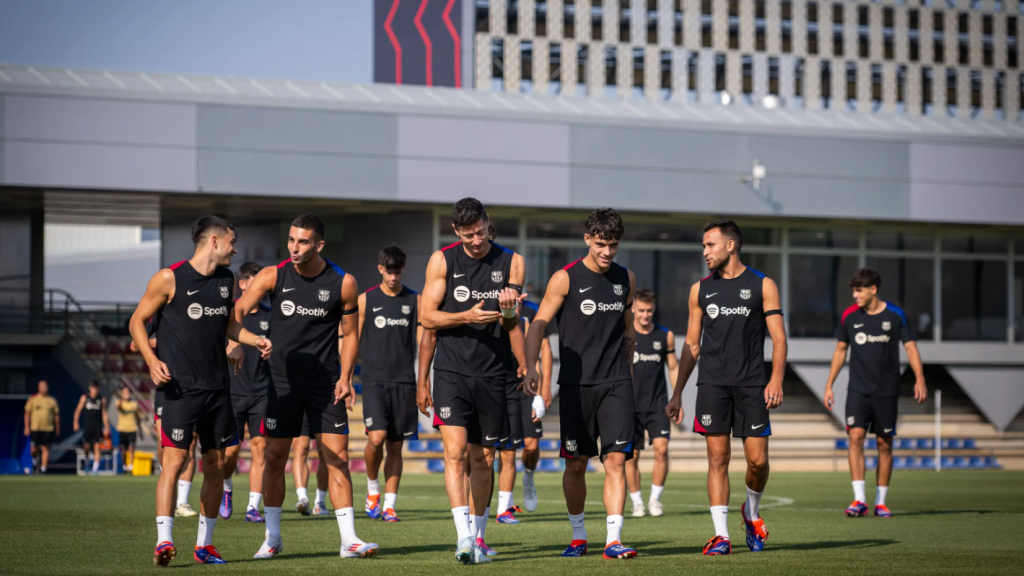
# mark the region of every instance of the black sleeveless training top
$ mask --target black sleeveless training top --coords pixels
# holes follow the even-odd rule
[[[569,277],[568,292],[557,316],[560,356],[559,385],[590,385],[631,379],[630,362],[624,346],[625,322],[625,311],[630,288],[629,275],[627,269],[613,262],[604,274],[591,271],[580,259],[564,267]]]
[[[361,377],[365,380],[414,384],[416,380],[414,367],[417,345],[416,335],[418,323],[417,293],[403,285],[399,294],[392,296],[385,294],[378,285],[365,292],[364,324],[360,339]]]
[[[485,302],[483,309],[489,311],[499,311],[498,300],[500,291],[508,285],[513,252],[493,242],[490,252],[482,258],[476,259],[467,255],[460,242],[450,245],[442,250],[447,266],[446,293],[439,310],[443,312],[456,313],[469,310],[481,300]],[[469,324],[449,329],[438,330],[434,368],[458,373],[469,376],[488,377],[503,376],[507,373],[510,344],[508,334],[501,326],[501,321],[485,325]]]
[[[284,261],[277,266],[277,280],[271,299],[271,322],[274,332],[274,349],[270,361],[271,376],[275,385],[281,392],[290,388],[333,387],[340,376],[339,343],[339,325],[343,314],[341,292],[345,271],[335,264],[325,259],[325,268],[314,277],[305,277],[298,273],[289,259]]]
[[[242,369],[235,375],[233,367],[229,367],[230,386],[231,394],[241,396],[265,396],[270,380],[269,361],[263,359],[258,349],[250,346],[242,345],[243,355]],[[243,321],[243,327],[251,333],[260,337],[271,338],[270,325],[271,311],[269,307],[261,302],[255,311],[247,315]]]
[[[698,385],[707,384],[722,386],[765,386],[767,382],[764,358],[764,345],[766,330],[762,291],[765,274],[748,267],[734,279],[724,279],[716,272],[699,282],[699,303],[703,311],[703,333],[698,364]]]
[[[80,416],[81,424],[82,428],[91,427],[102,427],[103,398],[100,396],[93,398],[86,394],[82,412]]]
[[[656,325],[648,335],[636,331],[636,345],[633,360],[633,387],[635,408],[637,412],[649,412],[663,410],[667,402],[667,386],[665,374],[666,359],[668,354],[674,354],[674,350],[669,350],[667,340],[668,330]]]
[[[224,390],[229,389],[228,366],[226,355],[227,329],[233,305],[234,274],[225,267],[218,267],[209,277],[200,275],[186,259],[169,267],[175,278],[175,292],[172,300],[160,308],[156,321],[157,357],[167,365],[172,380],[163,385],[185,389]]]

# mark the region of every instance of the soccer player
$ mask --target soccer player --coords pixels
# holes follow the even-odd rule
[[[38,384],[37,393],[31,396],[25,405],[24,428],[25,436],[30,437],[31,446],[30,451],[34,462],[38,462],[38,471],[43,474],[47,472],[50,450],[53,441],[60,436],[59,406],[56,400],[48,394],[48,382],[42,379]]]
[[[266,443],[261,426],[267,403],[267,390],[270,378],[268,361],[262,358],[259,350],[232,343],[231,348],[238,347],[243,355],[240,370],[229,369],[230,389],[235,421],[240,439],[245,437],[246,427],[248,429],[251,458],[249,474],[249,498],[245,515],[245,522],[263,523],[264,519],[259,512],[259,506],[262,499],[262,485]],[[226,519],[231,517],[233,510],[233,484],[232,475],[236,472],[241,444],[226,447],[225,455],[223,495],[219,515]],[[246,316],[243,326],[250,332],[264,338],[270,338],[270,309],[262,302]],[[244,262],[239,269],[237,284],[239,290],[244,293],[263,266],[255,262]]]
[[[782,384],[787,353],[787,345],[777,284],[762,273],[743,265],[740,257],[743,241],[741,230],[733,220],[722,219],[710,222],[704,226],[704,257],[711,274],[691,287],[689,298],[689,321],[677,379],[666,412],[677,425],[682,421],[681,394],[690,375],[699,362],[694,430],[705,436],[709,465],[707,482],[711,513],[716,535],[704,545],[704,555],[731,555],[727,518],[730,489],[728,474],[731,451],[729,434],[742,439],[747,466],[745,480],[748,500],[740,507],[747,544],[751,551],[761,551],[768,536],[764,521],[759,515],[759,504],[769,476],[768,444],[771,428],[768,410],[778,407],[783,401]],[[764,345],[766,328],[773,342],[771,378],[765,372]]]
[[[326,504],[326,499],[328,495],[328,470],[321,450],[318,443],[317,452],[319,457],[316,473],[317,486],[315,502],[311,510],[307,488],[309,475],[308,456],[312,444],[308,419],[304,414],[299,436],[293,439],[291,448],[292,458],[292,474],[297,497],[295,508],[303,516],[315,515],[320,516],[325,516],[330,514]]]
[[[227,269],[235,252],[235,232],[230,222],[215,216],[203,216],[193,224],[192,237],[195,248],[194,257],[161,270],[153,276],[129,323],[133,340],[149,367],[153,381],[162,388],[164,396],[161,423],[162,463],[156,493],[158,542],[154,554],[155,564],[165,566],[178,554],[173,544],[171,508],[176,483],[187,459],[194,431],[198,433],[203,462],[204,482],[202,486],[199,529],[193,558],[199,563],[218,564],[225,562],[211,542],[222,492],[224,448],[238,441],[229,395],[228,362],[225,346],[229,335],[230,310],[233,304],[234,275]],[[270,351],[270,343],[237,326],[231,336],[245,344],[257,346],[267,355]],[[145,323],[157,315],[156,351],[150,345]]]
[[[109,435],[109,425],[106,399],[101,396],[98,382],[91,380],[88,386],[88,393],[81,396],[74,414],[73,429],[76,433],[80,428],[83,433],[83,449],[87,456],[91,460],[91,464],[87,464],[92,475],[98,475],[101,452],[101,444],[105,436]]]
[[[365,511],[369,518],[393,522],[400,521],[395,509],[403,465],[402,452],[404,441],[418,438],[415,362],[419,336],[423,333],[418,321],[419,295],[401,283],[407,256],[400,247],[392,245],[382,249],[378,256],[378,269],[382,281],[359,296],[359,330],[364,424],[368,438],[364,453],[368,483]],[[384,460],[385,486],[383,505],[378,475]]]
[[[355,278],[333,263],[320,256],[325,244],[325,226],[320,217],[304,213],[293,220],[288,233],[289,258],[274,268],[263,268],[242,296],[235,310],[236,321],[240,323],[268,295],[271,300],[271,322],[278,345],[276,353],[270,357],[271,382],[264,424],[267,444],[264,484],[266,539],[254,557],[268,560],[282,551],[281,508],[285,494],[285,468],[293,439],[300,435],[303,415],[307,416],[311,435],[315,436],[322,459],[320,464],[328,467],[330,495],[341,535],[340,557],[344,558],[371,557],[377,553],[378,545],[364,542],[355,535],[351,479],[348,463],[348,409],[354,400],[351,382],[358,348],[357,317],[358,286]]]
[[[544,331],[540,357],[540,373],[541,377],[539,394],[532,396],[522,389],[516,393],[520,406],[520,413],[523,431],[523,447],[522,460],[524,468],[523,481],[523,501],[526,512],[533,512],[537,509],[538,501],[534,475],[540,460],[539,441],[543,434],[542,419],[552,404],[551,385],[553,366],[553,359],[549,336],[553,331],[550,324]],[[535,315],[539,307],[535,302],[524,301],[521,307],[521,313],[524,318],[524,332],[528,333],[531,325],[531,320]],[[514,461],[513,457],[510,467],[512,471],[509,492],[515,484]],[[502,460],[502,473],[504,473],[504,460]]]
[[[588,247],[587,255],[555,273],[550,280],[527,337],[527,386],[533,386],[540,381],[537,365],[545,328],[557,316],[561,364],[559,374],[561,455],[565,460],[563,488],[572,530],[572,540],[562,557],[578,557],[587,553],[587,534],[584,524],[584,509],[587,490],[585,476],[590,457],[600,456],[605,468],[604,501],[607,517],[607,531],[604,558],[627,559],[637,557],[637,551],[621,544],[622,515],[626,493],[625,463],[633,454],[635,413],[632,386],[632,359],[634,354],[635,338],[632,310],[635,284],[634,273],[613,262],[624,231],[621,216],[609,207],[593,211],[586,221],[584,239]]]
[[[927,399],[927,392],[920,355],[916,343],[916,337],[902,309],[877,297],[881,282],[880,274],[871,268],[862,268],[853,275],[849,283],[855,303],[844,312],[835,334],[837,341],[823,400],[830,412],[834,406],[833,385],[846,360],[848,347],[850,352],[850,372],[845,411],[849,438],[849,463],[855,499],[845,512],[848,517],[866,516],[864,441],[868,431],[876,434],[879,456],[876,472],[877,483],[874,516],[891,517],[886,501],[893,461],[892,447],[897,425],[898,400],[901,390],[901,379],[899,345],[902,341],[915,376],[914,397],[921,404]]]
[[[456,557],[462,563],[483,563],[491,561],[474,540],[470,527],[470,513],[478,533],[487,522],[486,511],[493,486],[493,470],[486,465],[501,442],[503,429],[507,426],[506,376],[508,371],[509,332],[519,330],[518,307],[525,271],[524,260],[521,256],[490,241],[488,237],[488,216],[482,204],[474,198],[463,198],[453,206],[453,229],[460,241],[432,254],[427,268],[424,290],[421,300],[420,320],[424,329],[437,331],[427,342],[436,339],[433,394],[425,371],[421,372],[416,402],[423,413],[434,406],[434,425],[440,429],[445,449],[445,482],[458,537]],[[429,360],[421,356],[421,368]]]
[[[626,476],[634,517],[641,517],[645,515],[638,463],[640,453],[643,449],[645,432],[654,451],[655,460],[648,506],[653,517],[663,516],[663,509],[660,500],[669,469],[668,454],[668,445],[670,437],[670,422],[665,411],[668,399],[665,369],[667,365],[670,379],[674,383],[678,374],[678,363],[675,353],[675,336],[673,332],[655,324],[653,318],[656,306],[656,297],[653,291],[645,288],[638,291],[633,305],[634,327],[636,334],[636,348],[633,358],[633,388],[636,413],[636,432],[633,458],[626,461]]]
[[[126,387],[122,387],[115,402],[115,407],[118,417],[116,427],[119,437],[119,443],[122,453],[122,469],[127,472],[132,472],[133,464],[136,436],[139,432],[141,422],[138,404],[131,397],[131,391]]]

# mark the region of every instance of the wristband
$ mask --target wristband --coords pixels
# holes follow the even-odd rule
[[[538,396],[534,396],[532,403],[532,407],[534,411],[537,418],[541,418],[545,415],[546,411],[544,400],[540,395],[536,395]]]

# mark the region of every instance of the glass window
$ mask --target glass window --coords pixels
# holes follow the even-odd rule
[[[1018,237],[1013,239],[1014,245],[1014,254],[1017,256],[1024,256],[1024,237]]]
[[[527,221],[527,236],[530,238],[565,238],[578,239],[582,242],[583,234],[587,232],[582,219],[580,220],[566,221]]]
[[[777,246],[781,245],[782,234],[781,229],[773,228],[752,228],[744,227],[742,229],[744,245],[762,245]]]
[[[1013,300],[1014,304],[1014,339],[1018,342],[1024,341],[1024,263],[1018,262],[1014,266]]]
[[[663,224],[638,224],[625,222],[624,226],[625,230],[623,240],[628,241],[660,241],[701,244],[703,237],[702,227],[696,226],[679,226]]]
[[[519,223],[518,219],[491,218],[496,227],[497,237],[507,242],[518,239],[519,231]],[[442,236],[454,236],[453,226],[453,218],[450,216],[441,216],[439,219],[439,231]]]
[[[688,299],[691,286],[706,276],[702,252],[688,251],[620,250],[616,262],[631,269],[636,277],[636,289],[649,288],[655,291],[657,298],[655,322],[671,330],[681,337],[686,334],[688,318]]]
[[[895,250],[934,251],[934,236],[927,234],[919,234],[896,232],[868,232],[866,236],[867,249]]]
[[[775,281],[780,291],[780,296],[784,288],[781,273],[781,256],[778,254],[755,254],[743,253],[741,258],[744,264],[763,273],[769,278]],[[784,310],[784,314],[788,312]]]
[[[527,269],[525,291],[531,301],[540,302],[543,297],[547,283],[553,274],[571,262],[583,257],[587,254],[587,246],[581,242],[580,246],[571,248],[557,247],[529,246],[525,257]]]
[[[831,338],[842,312],[850,305],[849,279],[858,267],[858,258],[853,256],[801,255],[791,255],[789,259],[790,265],[790,277],[795,280],[790,286],[790,304],[789,319],[790,335],[794,337],[806,337]]]
[[[985,253],[1005,254],[1007,251],[1007,238],[999,236],[995,236],[968,234],[943,234],[941,244],[943,251],[950,252]]]
[[[1002,261],[962,260],[942,260],[942,336],[944,340],[966,340],[1005,341],[1007,334],[1007,263]]]
[[[879,292],[881,298],[902,308],[915,332],[919,340],[932,340],[934,336],[934,261],[928,259],[868,257],[866,265],[880,272],[882,282]],[[851,291],[848,303],[853,304]]]
[[[847,229],[834,229],[830,230],[816,229],[790,229],[790,246],[799,247],[855,248],[859,248],[859,231]]]

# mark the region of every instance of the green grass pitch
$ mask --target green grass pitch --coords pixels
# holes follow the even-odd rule
[[[251,559],[263,540],[263,527],[242,522],[247,493],[247,479],[236,476],[235,517],[217,523],[215,541],[228,565],[200,566],[190,558],[197,527],[196,518],[176,518],[175,537],[180,556],[167,568],[171,573],[278,574],[443,574],[475,572],[498,574],[661,574],[702,573],[759,575],[774,574],[1022,574],[1024,563],[1024,472],[896,472],[888,502],[896,517],[847,519],[842,512],[851,499],[848,475],[824,473],[780,473],[771,477],[762,506],[771,536],[763,553],[749,553],[740,527],[739,506],[744,496],[742,478],[733,475],[730,528],[735,553],[730,557],[702,557],[702,544],[713,534],[703,474],[673,474],[663,496],[665,516],[636,519],[626,516],[623,541],[637,549],[640,557],[631,561],[607,561],[600,556],[605,533],[601,499],[602,474],[588,474],[588,528],[592,545],[589,556],[575,560],[557,557],[571,537],[558,474],[537,475],[540,506],[535,513],[522,513],[520,525],[496,525],[491,518],[486,541],[501,554],[488,566],[461,566],[453,559],[455,536],[441,475],[406,476],[397,501],[402,523],[392,524],[369,520],[361,513],[366,476],[355,475],[357,533],[365,540],[380,543],[381,553],[372,560],[343,560],[338,557],[339,537],[335,517],[302,517],[294,511],[295,496],[289,484],[282,524],[285,552],[269,562]],[[153,504],[155,478],[49,477],[0,477],[0,574],[69,575],[159,573],[151,559],[156,537]],[[190,503],[198,510],[198,475]],[[521,505],[521,488],[517,487],[516,500]],[[869,479],[868,498],[874,492]]]

